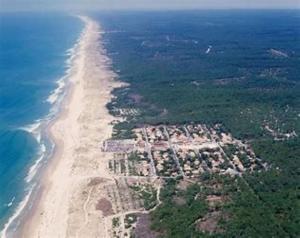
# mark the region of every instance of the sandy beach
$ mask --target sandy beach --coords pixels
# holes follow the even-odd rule
[[[50,125],[49,132],[55,143],[56,147],[54,156],[51,160],[43,178],[41,194],[33,212],[22,230],[22,237],[41,237],[45,238],[62,237],[105,237],[105,220],[101,211],[95,208],[96,199],[101,195],[101,189],[97,190],[94,185],[113,182],[112,177],[108,172],[107,165],[110,155],[101,151],[102,142],[111,136],[112,130],[111,122],[115,119],[108,112],[106,105],[111,99],[111,91],[116,87],[120,87],[120,83],[114,80],[115,76],[111,70],[109,61],[101,44],[101,29],[97,23],[86,17],[80,17],[84,23],[85,27],[80,38],[77,55],[71,68],[72,72],[69,82],[69,89],[58,118]]]

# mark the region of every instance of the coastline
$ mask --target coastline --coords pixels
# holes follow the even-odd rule
[[[24,193],[21,198],[17,198],[14,195],[8,204],[4,204],[9,207],[13,207],[12,213],[8,216],[0,231],[0,237],[3,238],[19,236],[14,235],[19,232],[20,228],[28,216],[28,214],[32,214],[32,208],[39,197],[41,193],[41,178],[43,177],[49,163],[55,151],[54,149],[55,145],[48,131],[49,128],[60,114],[62,102],[64,103],[66,96],[70,90],[66,85],[72,73],[72,66],[78,50],[78,43],[81,35],[77,35],[75,43],[69,48],[65,52],[66,59],[64,60],[62,70],[57,77],[56,86],[44,100],[45,103],[49,103],[49,109],[48,113],[32,121],[32,123],[27,124],[11,129],[14,131],[22,131],[31,135],[37,144],[37,152],[28,165],[24,173]],[[79,18],[78,21],[82,22]],[[78,32],[81,33],[82,29]]]
[[[121,85],[114,80],[115,74],[108,68],[109,62],[99,41],[101,37],[99,25],[92,20],[86,17],[80,17],[85,25],[78,44],[78,51],[72,64],[70,69],[75,71],[70,75],[68,83],[67,94],[62,103],[60,112],[55,120],[51,122],[47,130],[55,145],[55,149],[52,157],[48,164],[42,177],[42,181],[38,197],[20,230],[18,237],[39,237],[41,233],[45,237],[64,237],[69,236],[68,234],[70,216],[69,205],[70,201],[74,202],[71,197],[72,193],[78,189],[81,182],[88,180],[91,176],[98,176],[110,178],[110,174],[106,171],[107,155],[101,155],[101,151],[100,146],[103,141],[111,136],[112,130],[111,122],[114,118],[109,114],[106,105],[112,97],[111,92],[114,87],[118,87]],[[76,222],[75,226],[81,227],[80,222]],[[84,159],[89,154],[91,157]]]
[[[296,70],[292,67],[297,64],[296,45],[297,14],[266,12],[259,14],[250,12],[229,14],[226,9],[216,13],[208,11],[204,12],[132,12],[124,14],[94,12],[95,22],[88,17],[72,16],[70,29],[64,18],[58,19],[52,13],[45,18],[46,22],[38,21],[38,15],[28,12],[31,20],[27,21],[21,16],[8,22],[8,28],[17,23],[17,34],[3,38],[16,50],[3,69],[18,74],[22,68],[19,64],[11,64],[15,59],[25,62],[31,57],[19,57],[22,50],[14,40],[32,43],[35,37],[39,43],[24,45],[30,53],[41,56],[29,71],[41,73],[41,82],[28,74],[20,74],[19,81],[10,76],[7,81],[12,85],[9,100],[3,100],[8,113],[16,102],[21,102],[20,108],[28,115],[35,110],[27,110],[37,101],[36,111],[44,114],[15,126],[10,130],[0,130],[4,142],[0,152],[4,167],[0,166],[2,191],[0,198],[0,238],[29,237],[53,238],[136,237],[234,236],[238,234],[249,237],[278,237],[297,236],[297,184],[300,178],[295,172],[300,166],[300,149],[298,126]],[[21,118],[21,110],[12,110],[10,120]],[[35,29],[33,35],[26,31],[22,38],[22,26]],[[289,59],[272,54],[272,50],[285,53]],[[40,47],[44,54],[36,54],[33,45]],[[27,142],[28,146],[14,146],[14,142]],[[44,92],[33,100],[27,100],[26,95],[32,96]],[[75,22],[80,23],[76,32],[71,25]],[[18,91],[20,82],[29,85]],[[39,31],[34,28],[36,22],[43,28]],[[115,79],[118,73],[123,82]],[[36,153],[30,148],[41,148]],[[47,60],[48,51],[53,55]],[[105,33],[101,28],[103,22]]]

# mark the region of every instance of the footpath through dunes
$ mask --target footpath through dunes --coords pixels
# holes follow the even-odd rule
[[[109,200],[101,190],[94,189],[94,185],[105,183],[115,183],[106,168],[110,155],[101,151],[100,145],[113,134],[111,123],[114,119],[108,112],[106,105],[111,99],[111,90],[122,85],[115,81],[115,75],[110,69],[110,62],[106,55],[101,43],[100,25],[87,17],[79,16],[86,25],[80,37],[78,51],[71,67],[72,72],[70,76],[68,94],[64,102],[60,113],[49,129],[56,146],[56,150],[42,181],[42,190],[40,198],[32,213],[22,228],[20,237],[41,237],[45,238],[62,237],[104,237],[105,227],[102,211],[97,209],[97,203],[100,198]]]

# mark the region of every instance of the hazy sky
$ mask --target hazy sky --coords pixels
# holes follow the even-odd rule
[[[16,10],[68,10],[111,9],[178,9],[221,8],[300,8],[300,0],[0,0],[0,9],[5,11],[7,10],[11,11]]]

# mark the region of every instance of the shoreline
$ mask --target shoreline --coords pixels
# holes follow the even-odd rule
[[[60,115],[63,105],[67,99],[68,95],[71,90],[68,84],[72,73],[72,67],[74,64],[74,60],[77,56],[78,53],[79,43],[83,30],[81,30],[79,35],[71,48],[67,49],[65,54],[69,57],[64,62],[66,69],[62,76],[58,76],[58,80],[54,83],[58,86],[52,90],[45,101],[50,104],[49,113],[40,118],[35,120],[31,123],[14,129],[24,131],[32,136],[36,141],[39,147],[33,162],[30,166],[24,179],[25,187],[25,193],[23,197],[16,205],[12,214],[8,217],[6,222],[0,232],[0,237],[3,238],[19,236],[15,234],[19,234],[20,226],[22,227],[26,220],[32,212],[35,202],[38,201],[41,193],[41,178],[43,178],[48,166],[51,162],[51,158],[54,157],[55,149],[55,144],[50,136],[49,129],[51,126],[57,119]],[[10,203],[13,204],[16,197],[13,198]]]
[[[106,139],[112,134],[112,127],[109,123],[114,119],[108,112],[106,105],[112,97],[111,92],[113,88],[121,86],[114,80],[115,76],[113,72],[108,69],[110,65],[100,42],[101,37],[99,25],[92,20],[86,17],[80,17],[85,25],[78,42],[79,47],[70,69],[75,70],[68,80],[66,90],[66,94],[56,118],[48,125],[47,131],[49,136],[55,145],[54,152],[46,166],[45,170],[42,176],[42,180],[35,203],[26,217],[26,221],[22,225],[17,235],[19,237],[37,237],[41,234],[45,237],[63,237],[67,236],[69,215],[68,210],[70,198],[64,194],[71,194],[76,187],[76,180],[83,180],[91,175],[85,171],[80,171],[80,175],[74,172],[76,168],[75,154],[80,150],[80,135],[83,130],[82,126],[88,126],[88,122],[80,119],[87,114],[95,114],[93,119],[98,120],[99,112],[90,110],[84,98],[88,96],[90,101],[100,101],[99,110],[105,120],[99,121],[104,129],[106,133],[95,135],[94,136],[99,138],[97,144]],[[109,177],[105,170],[105,166],[95,171],[93,171],[95,175]],[[90,86],[89,84],[102,87],[102,90]],[[100,75],[89,75],[94,72]],[[89,144],[84,148],[89,150]],[[90,149],[95,150],[94,145]]]

